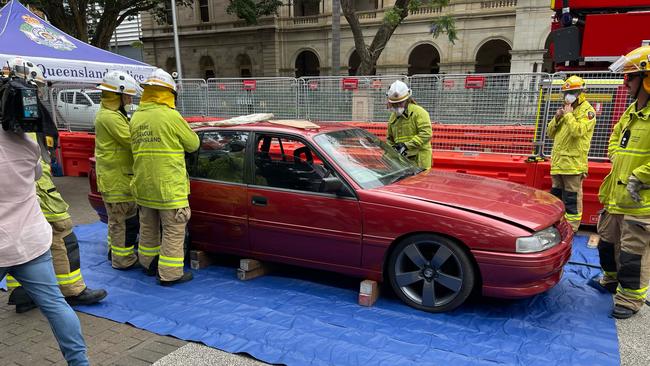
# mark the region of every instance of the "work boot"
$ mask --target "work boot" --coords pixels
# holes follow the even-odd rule
[[[162,286],[170,286],[190,281],[194,278],[191,272],[184,272],[182,276],[178,279],[170,281],[164,281],[162,280],[158,277],[159,284]]]
[[[618,284],[617,282],[604,282],[602,277],[594,277],[589,280],[587,284],[591,287],[597,290],[602,293],[606,293],[615,294],[617,290]]]
[[[612,316],[617,319],[626,319],[631,317],[637,313],[639,311],[636,311],[620,305],[615,305],[614,310],[613,308]]]
[[[23,313],[35,308],[37,308],[37,306],[30,297],[27,293],[22,286],[14,289],[11,293],[8,300],[8,305],[15,305],[15,309],[16,313]]]
[[[158,266],[159,256],[155,256],[153,260],[150,264],[148,268],[144,268],[143,266],[144,273],[148,276],[153,276],[157,275]]]
[[[113,266],[112,268],[117,270],[126,271],[138,268],[142,268],[145,269],[139,264],[140,263],[136,261],[131,265],[127,267],[122,268],[116,267]]]
[[[106,297],[107,293],[104,289],[94,290],[86,287],[79,295],[65,297],[66,302],[70,305],[89,305],[97,303]]]

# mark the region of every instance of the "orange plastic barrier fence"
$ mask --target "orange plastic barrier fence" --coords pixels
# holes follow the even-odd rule
[[[598,211],[602,209],[602,206],[598,200],[598,193],[601,183],[609,172],[612,164],[608,162],[598,162],[590,161],[588,174],[583,183],[583,209],[582,224],[596,225],[598,218]],[[550,191],[552,185],[550,173],[550,162],[541,162],[537,164],[537,170],[535,180],[533,187],[546,191]]]
[[[94,155],[95,139],[95,135],[87,132],[65,132],[59,131],[59,138],[61,165],[65,176],[88,176],[90,169],[90,165],[89,158]]]

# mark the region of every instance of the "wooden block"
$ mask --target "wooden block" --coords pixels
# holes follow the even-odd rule
[[[249,259],[241,259],[240,262],[240,269],[244,271],[251,271],[259,268],[263,266],[261,262],[257,260]]]
[[[377,300],[379,296],[379,289],[378,285],[376,281],[368,280],[361,281],[358,300],[359,305],[363,306],[367,306],[369,307],[373,305]]]
[[[597,248],[600,240],[600,236],[597,234],[591,234],[589,237],[589,239],[587,245],[590,248]]]
[[[262,266],[252,270],[248,271],[246,271],[242,269],[241,268],[237,270],[237,275],[238,279],[243,281],[252,279],[265,275],[267,272],[266,268]]]
[[[200,269],[205,268],[211,265],[213,261],[209,254],[203,251],[199,250],[190,250],[190,267],[193,269]]]

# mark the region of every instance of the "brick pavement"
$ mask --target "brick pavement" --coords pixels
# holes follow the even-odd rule
[[[81,313],[77,313],[80,319],[88,350],[88,355],[92,365],[117,365],[132,366],[149,365],[188,343],[171,337],[161,336],[123,324]],[[23,366],[46,365],[66,365],[46,319],[38,310],[33,310],[23,314],[15,314],[13,306],[6,305],[8,294],[0,292],[0,358],[0,365],[19,365]]]

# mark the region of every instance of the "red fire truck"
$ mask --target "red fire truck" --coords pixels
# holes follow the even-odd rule
[[[552,26],[552,53],[556,71],[569,70],[606,70],[610,63],[622,55],[650,40],[650,0],[551,0],[551,8],[556,11]]]

